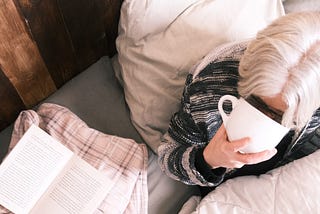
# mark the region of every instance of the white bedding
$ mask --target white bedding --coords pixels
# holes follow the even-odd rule
[[[266,214],[283,213],[320,213],[320,205],[319,201],[320,197],[320,150],[310,155],[290,163],[282,167],[273,170],[260,176],[245,176],[232,179],[222,184],[204,198],[197,206],[195,210],[189,206],[184,206],[179,213],[205,214],[206,213],[236,213],[240,214],[245,213],[262,213]],[[194,203],[194,198],[191,199]]]

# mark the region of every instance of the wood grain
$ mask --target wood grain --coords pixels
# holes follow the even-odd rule
[[[0,131],[4,127],[13,122],[15,118],[22,109],[31,108],[54,92],[69,80],[78,74],[105,55],[112,57],[116,52],[115,42],[117,35],[122,0],[1,0],[0,5],[0,98]]]
[[[17,91],[26,106],[30,107],[41,100],[46,96],[54,92],[56,88],[40,55],[36,44],[31,39],[25,27],[25,23],[21,18],[13,2],[9,0],[5,0],[0,2],[0,42],[0,60],[1,68]]]
[[[65,25],[63,15],[61,12],[57,1],[47,0],[15,0],[16,4],[27,23],[34,40],[37,44],[51,76],[58,88],[64,84],[68,80],[78,73],[80,69],[78,68],[72,42],[68,30]]]
[[[55,83],[58,88],[70,79],[96,61],[104,55],[112,56],[115,52],[115,41],[117,34],[117,29],[120,13],[121,1],[95,0],[58,0],[54,1],[50,0],[16,0],[16,4],[26,20],[35,41],[36,41],[42,56]]]

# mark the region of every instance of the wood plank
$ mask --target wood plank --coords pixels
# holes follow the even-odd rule
[[[2,70],[15,88],[26,107],[31,107],[56,90],[56,88],[41,57],[36,44],[31,39],[28,31],[25,26],[24,20],[22,20],[12,0],[4,0],[0,2],[0,42],[0,63]]]
[[[120,11],[123,0],[110,0],[105,2],[107,2],[106,10],[103,14],[103,20],[105,21],[106,37],[108,46],[107,50],[108,50],[107,56],[113,56],[117,52],[116,48],[116,44],[115,42],[118,35],[118,25],[120,17]]]
[[[107,45],[106,47],[105,32],[105,28],[104,23],[102,19],[102,14],[106,5],[105,2],[107,1],[95,0],[67,0],[69,1],[58,0],[64,19],[66,25],[73,43],[74,50],[79,63],[81,69],[83,69],[97,60],[98,58],[106,53]]]
[[[81,69],[84,69],[104,55],[110,55],[115,52],[115,39],[117,35],[117,29],[119,18],[121,1],[117,0],[109,0],[104,1],[98,0],[67,0],[69,1],[58,0],[64,20],[71,38],[77,59]]]
[[[16,4],[27,23],[33,38],[36,42],[39,48],[40,52],[53,79],[57,88],[58,88],[82,70],[78,66],[74,48],[67,27],[66,27],[64,18],[57,1],[47,0],[40,0],[36,1],[32,0],[15,0]]]
[[[103,1],[99,0],[59,0],[55,1],[47,0],[15,0],[16,3],[28,24],[33,37],[37,44],[49,71],[57,87],[59,87],[65,82],[82,71],[97,60],[104,55],[112,56],[116,52],[115,41],[117,34],[117,28],[120,14],[121,0],[107,0]]]

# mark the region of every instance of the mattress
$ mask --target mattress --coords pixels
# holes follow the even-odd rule
[[[105,133],[109,134],[133,139],[138,143],[144,143],[142,139],[131,123],[130,114],[125,101],[122,88],[115,77],[113,67],[108,56],[103,57],[79,75],[72,79],[56,92],[41,103],[54,103],[68,108],[91,127]],[[148,190],[149,194],[148,203],[148,212],[153,214],[178,213],[182,206],[189,197],[197,192],[197,187],[188,186],[173,180],[162,173],[157,163],[157,156],[153,153],[151,149],[148,149]],[[0,133],[1,157],[3,157],[9,144],[12,129],[12,125]]]

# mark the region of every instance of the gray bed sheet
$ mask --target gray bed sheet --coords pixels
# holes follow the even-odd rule
[[[55,93],[42,102],[49,102],[65,106],[75,113],[91,127],[105,133],[133,139],[140,144],[144,142],[131,123],[129,111],[126,104],[122,89],[115,76],[111,61],[108,57],[102,57],[101,59],[66,84]],[[197,188],[185,185],[180,182],[174,181],[162,173],[157,163],[157,157],[149,148],[148,163],[148,175],[149,207],[148,209],[150,214],[169,214],[178,213],[183,204],[189,197],[197,192]],[[9,143],[12,130],[12,126],[0,133],[1,156],[4,156],[4,149]]]

